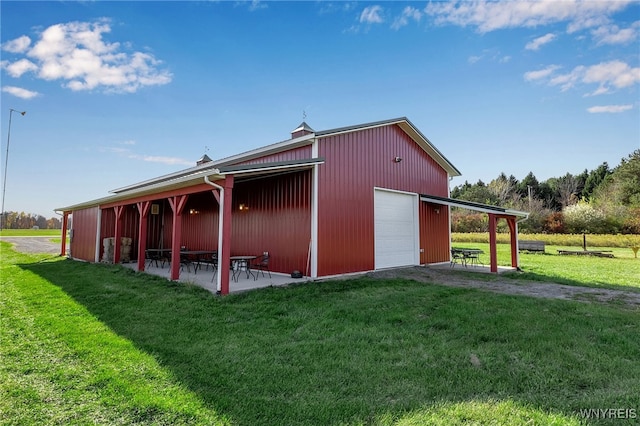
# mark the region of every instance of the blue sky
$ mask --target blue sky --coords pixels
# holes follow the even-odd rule
[[[52,209],[106,196],[109,190],[189,167],[206,152],[214,160],[286,139],[306,114],[307,124],[318,130],[407,116],[464,175],[452,181],[452,187],[464,182],[489,181],[502,172],[522,180],[530,170],[539,180],[595,168],[606,160],[612,167],[640,146],[640,3],[631,1],[588,1],[488,2],[480,0],[459,2],[268,2],[264,1],[154,2],[1,2],[1,90],[2,162],[4,166],[10,108],[28,112],[25,116],[13,113],[12,120],[5,209],[54,216]]]

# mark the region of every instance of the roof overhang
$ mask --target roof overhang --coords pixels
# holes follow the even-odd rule
[[[421,194],[419,200],[436,204],[445,205],[452,207],[457,207],[480,212],[508,216],[512,216],[524,218],[528,218],[529,214],[530,213],[501,207],[461,200],[443,197]]]
[[[143,186],[138,186],[123,190],[114,195],[70,206],[54,209],[60,212],[78,210],[107,204],[111,204],[157,193],[187,188],[204,182],[205,176],[213,181],[223,179],[228,175],[254,177],[274,175],[284,172],[290,172],[307,169],[324,163],[324,158],[311,158],[307,159],[260,163],[246,165],[222,167],[219,169],[210,167],[199,170],[193,170],[188,174],[167,179]]]

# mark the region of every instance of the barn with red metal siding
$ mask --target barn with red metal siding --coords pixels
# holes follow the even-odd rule
[[[240,253],[273,253],[271,271],[289,274],[296,269],[313,278],[393,267],[446,262],[450,260],[450,206],[458,204],[449,198],[448,179],[461,174],[407,118],[400,118],[316,132],[304,122],[294,130],[289,139],[217,161],[203,157],[195,167],[114,190],[111,196],[59,209],[66,217],[72,216],[70,257],[98,262],[104,254],[104,238],[131,238],[132,258],[137,260],[139,270],[144,270],[146,250],[166,248],[171,251],[171,279],[179,279],[179,250],[185,246],[192,250],[217,250],[220,265],[228,264],[230,256]],[[490,218],[505,218],[515,235],[518,213],[502,210],[487,210]],[[219,268],[218,289],[225,295],[229,288],[229,269]],[[122,247],[114,244],[113,262],[120,262]],[[517,267],[517,251],[512,243],[512,263]],[[497,268],[492,257],[492,270]]]

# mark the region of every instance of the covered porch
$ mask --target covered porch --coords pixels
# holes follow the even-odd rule
[[[279,161],[213,168],[203,164],[200,171],[172,175],[114,190],[115,195],[98,201],[95,237],[95,261],[122,263],[139,271],[145,271],[177,281],[192,282],[215,292],[226,294],[232,291],[282,284],[292,281],[291,271],[298,270],[308,276],[310,271],[310,241],[312,229],[311,205],[313,169],[324,162],[320,158]],[[241,256],[257,260],[268,252],[270,259],[271,279],[234,280],[229,266],[234,263],[233,257]],[[216,261],[218,274],[194,272],[183,266],[183,254],[206,253]],[[164,268],[149,264],[150,253],[163,253]],[[109,256],[104,256],[106,250],[103,244],[105,238],[113,241]],[[120,243],[124,239],[130,246],[130,252],[125,253]],[[68,218],[76,212],[64,210],[64,224]],[[67,231],[63,228],[63,242]]]
[[[529,213],[495,206],[444,197],[429,195],[421,195],[419,199],[423,202],[451,207],[457,207],[484,213],[488,214],[489,232],[489,258],[488,271],[492,273],[498,273],[503,272],[506,268],[499,268],[497,261],[497,222],[500,218],[506,220],[508,226],[510,237],[511,261],[511,266],[510,270],[519,270],[518,227],[519,222],[528,218]],[[464,270],[480,272],[486,271],[484,265],[466,265],[458,265]],[[453,247],[450,247],[450,252],[453,257]],[[455,267],[457,264],[450,265],[446,263],[446,267],[453,266]]]

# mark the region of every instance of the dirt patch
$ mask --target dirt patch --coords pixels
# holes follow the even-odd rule
[[[403,278],[423,282],[439,284],[453,287],[472,288],[504,294],[530,296],[539,298],[573,300],[588,302],[613,303],[640,309],[640,292],[572,286],[548,282],[538,282],[505,278],[488,281],[479,280],[462,275],[454,271],[424,267],[410,267],[371,272],[367,275],[374,278]]]

